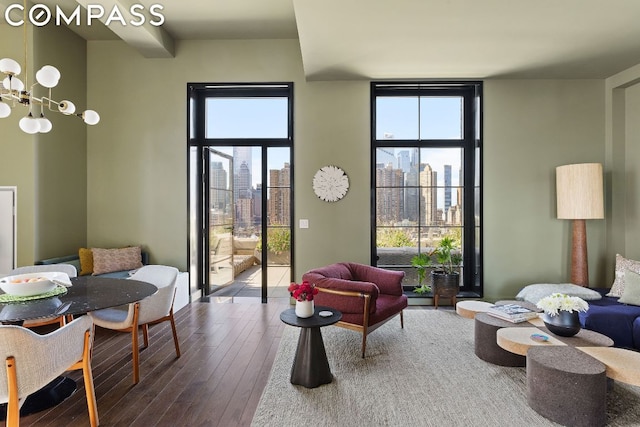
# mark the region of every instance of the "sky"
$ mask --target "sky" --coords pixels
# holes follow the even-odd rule
[[[462,135],[462,97],[421,97],[379,97],[376,106],[376,138],[389,140],[426,138],[433,139],[460,139]],[[209,98],[206,102],[206,138],[287,138],[287,98]],[[421,154],[421,163],[428,163],[438,172],[439,186],[444,184],[444,164],[452,165],[452,185],[458,185],[458,172],[461,166],[460,151],[451,149],[422,149]],[[268,169],[281,169],[285,162],[290,162],[288,150],[277,149],[270,152]],[[261,157],[259,149],[253,149],[252,176],[255,184],[260,177]],[[219,150],[232,155],[232,148]],[[396,155],[403,148],[397,148]]]

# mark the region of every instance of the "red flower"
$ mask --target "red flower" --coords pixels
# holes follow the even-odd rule
[[[288,288],[290,295],[298,301],[312,301],[314,295],[318,294],[318,289],[312,284],[304,280],[301,284],[292,283]]]

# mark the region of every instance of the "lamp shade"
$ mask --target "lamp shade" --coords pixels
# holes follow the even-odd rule
[[[0,118],[4,118],[8,117],[11,113],[11,107],[4,102],[3,103],[0,99]]]
[[[58,83],[60,78],[60,72],[55,67],[48,65],[44,65],[36,74],[36,79],[38,83],[47,88],[51,88],[55,87]]]
[[[0,61],[0,72],[7,74],[15,75],[19,75],[21,71],[21,68],[18,62],[10,58],[2,58]]]
[[[581,164],[562,165],[556,168],[557,217],[560,219],[600,219],[604,218],[603,194],[603,178],[602,165],[599,163],[585,163]]]

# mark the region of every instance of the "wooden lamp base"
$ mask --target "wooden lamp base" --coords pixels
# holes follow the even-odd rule
[[[583,219],[573,219],[572,236],[571,272],[571,283],[585,287],[589,287],[587,249],[586,226],[586,221]]]

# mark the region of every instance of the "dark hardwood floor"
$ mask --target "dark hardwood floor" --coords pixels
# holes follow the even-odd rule
[[[266,304],[192,303],[175,314],[182,355],[176,359],[170,328],[168,322],[150,327],[150,345],[140,353],[140,383],[132,386],[131,344],[130,334],[113,332],[97,328],[92,362],[100,426],[249,426],[271,369],[284,326],[279,317],[280,312],[288,306],[288,299],[277,299]],[[87,426],[89,423],[81,371],[75,371],[68,375],[78,382],[78,390],[68,399],[52,409],[22,417],[20,426]]]

